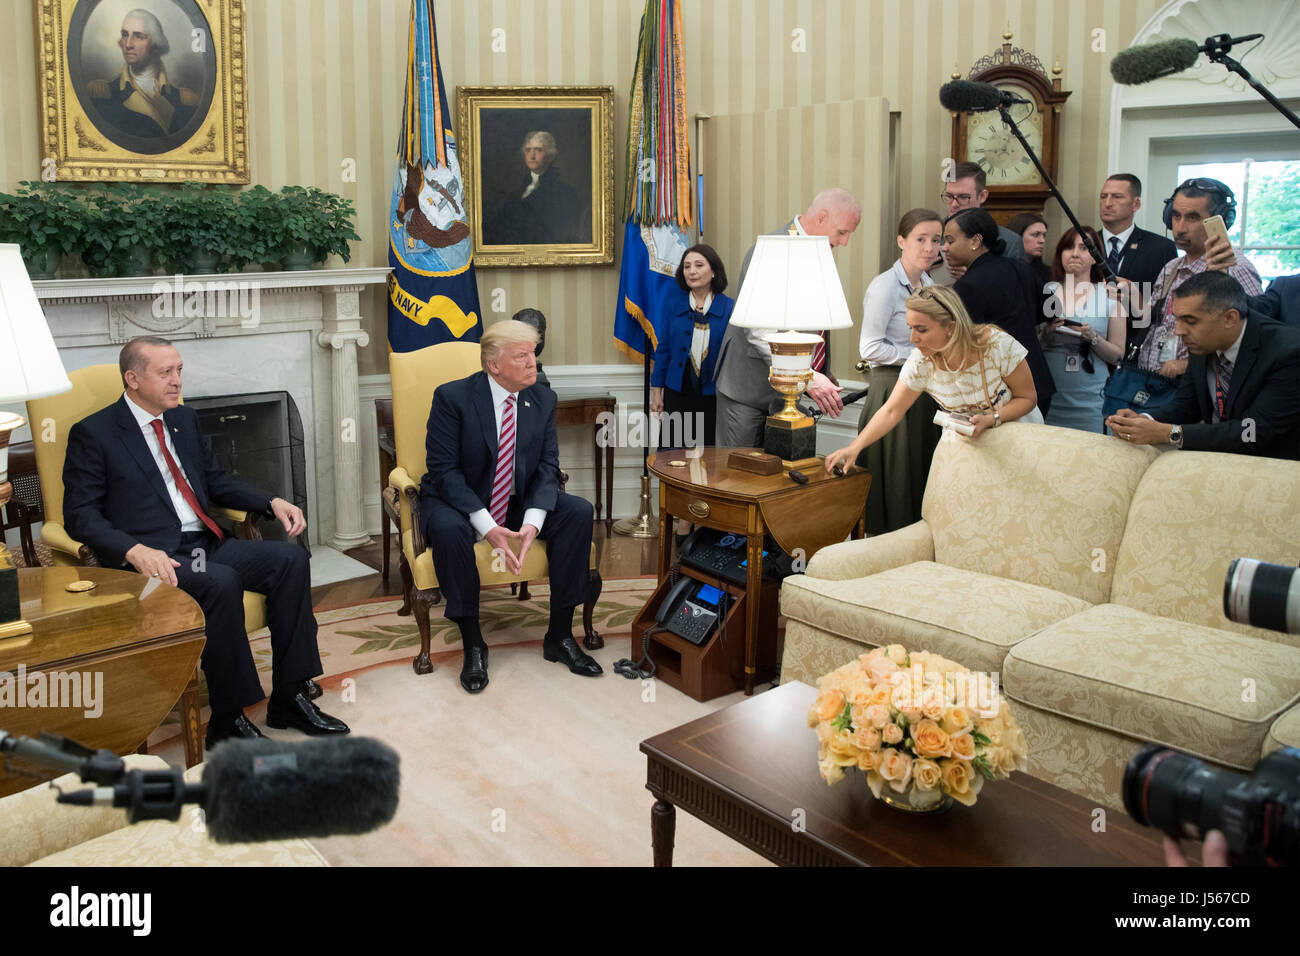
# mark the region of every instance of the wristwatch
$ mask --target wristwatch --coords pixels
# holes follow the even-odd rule
[[[1174,425],[1170,427],[1169,438],[1169,442],[1175,445],[1177,448],[1182,449],[1183,445],[1183,437],[1181,425]]]
[[[998,411],[995,409],[993,412],[994,423],[993,427],[997,427],[1002,424],[1002,420]]]

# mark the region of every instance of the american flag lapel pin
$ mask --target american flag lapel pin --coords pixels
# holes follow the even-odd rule
[[[1130,244],[1129,249],[1132,250],[1136,250],[1138,247],[1138,243],[1134,242]]]
[[[526,399],[523,403],[524,407],[531,407],[529,402]]]

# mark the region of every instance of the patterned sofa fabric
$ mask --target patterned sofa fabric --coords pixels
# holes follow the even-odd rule
[[[1295,462],[1249,456],[1198,452],[1180,452],[1163,455],[1148,469],[1137,490],[1130,509],[1127,531],[1115,562],[1115,580],[1111,601],[1164,617],[1300,647],[1300,637],[1233,623],[1224,616],[1222,598],[1225,576],[1232,559],[1239,556],[1294,566],[1300,558],[1300,466]],[[1292,682],[1300,682],[1300,672],[1291,673]]]
[[[821,548],[809,561],[805,573],[811,577],[835,580],[846,580],[863,577],[893,568],[919,561],[934,561],[934,550],[931,532],[925,521],[921,520],[898,530],[868,538],[848,541]]]
[[[873,646],[898,642],[913,650],[929,650],[978,671],[999,672],[1008,649],[1037,631],[1087,608],[1087,602],[1051,589],[954,568],[926,560],[865,577],[846,581],[818,579],[806,575],[787,578],[781,590],[781,612],[791,621],[801,621],[825,633],[861,644],[860,654]],[[833,664],[839,667],[855,654]]]
[[[934,560],[941,564],[1058,590],[1094,605],[1109,600],[1112,574],[1134,491],[1157,452],[1148,446],[1131,447],[1106,436],[1041,425],[1017,423],[987,432],[974,441],[949,433],[935,451],[921,513],[933,536]]]
[[[1123,736],[1167,745],[1226,766],[1247,770],[1256,764],[1271,724],[1284,711],[1300,702],[1300,650],[1277,643],[1168,619],[1114,604],[1092,607],[1011,647],[1003,668],[1003,690],[1011,700]],[[1043,744],[1030,738],[1031,752]]]
[[[1266,738],[1261,756],[1278,749],[1287,747],[1300,748],[1300,705],[1291,709],[1279,717],[1272,725]]]

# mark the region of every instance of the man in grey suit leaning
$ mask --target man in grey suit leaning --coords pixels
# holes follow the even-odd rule
[[[716,445],[734,447],[763,447],[766,416],[779,412],[785,402],[768,380],[771,363],[771,348],[761,340],[774,329],[743,328],[729,324],[721,345],[716,368],[717,412]],[[819,193],[805,212],[769,235],[826,236],[832,247],[845,246],[861,221],[861,206],[844,188],[832,187]],[[838,387],[821,370],[815,370],[808,394],[825,415],[837,417],[843,409]],[[738,287],[742,288],[755,246],[751,246],[744,258]]]

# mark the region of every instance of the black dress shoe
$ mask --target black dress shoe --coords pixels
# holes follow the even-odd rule
[[[272,694],[267,710],[267,725],[273,728],[282,729],[291,727],[312,736],[348,734],[351,730],[345,723],[323,712],[300,691],[289,697],[282,697]]]
[[[600,676],[603,672],[600,664],[582,650],[572,636],[567,636],[557,641],[543,640],[543,655],[545,660],[552,662],[564,662],[572,673],[584,676]]]
[[[205,747],[210,750],[218,743],[227,739],[257,739],[266,736],[245,716],[241,713],[234,722],[220,727],[214,726],[210,721],[205,739]]]
[[[470,646],[465,650],[462,668],[460,675],[460,683],[465,690],[473,695],[479,693],[488,685],[487,658],[488,654],[486,645]]]
[[[323,689],[315,680],[309,679],[303,682],[303,692],[309,700],[315,700],[320,698],[323,694]]]

